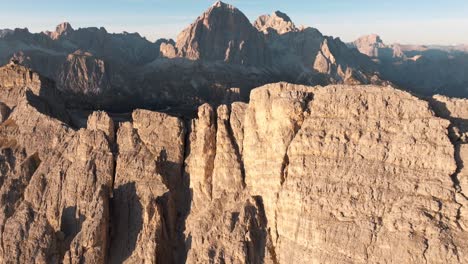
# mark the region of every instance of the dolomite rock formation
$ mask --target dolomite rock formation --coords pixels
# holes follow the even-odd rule
[[[249,103],[236,103],[214,107],[204,103],[198,108],[198,117],[186,122],[177,117],[147,110],[134,110],[128,119],[118,118],[101,111],[89,113],[86,128],[77,129],[69,125],[66,108],[59,104],[60,94],[51,82],[22,66],[11,64],[0,69],[0,100],[10,112],[0,126],[0,263],[340,263],[466,263],[468,259],[468,201],[465,194],[467,186],[467,100],[436,96],[427,101],[391,87],[339,85],[316,87],[277,83],[252,90]]]
[[[114,226],[111,232],[110,263],[173,263],[176,259],[172,251],[176,245],[172,242],[177,240],[176,234],[177,214],[181,212],[183,208],[176,208],[176,204],[179,200],[177,189],[181,184],[182,180],[181,176],[183,160],[185,131],[183,124],[180,119],[163,114],[144,110],[135,110],[132,115],[133,122],[123,123],[118,130],[117,137],[118,154],[115,175],[112,217]]]
[[[91,53],[78,50],[72,54],[68,55],[67,58],[58,75],[58,88],[63,91],[75,93],[92,94],[96,95],[104,93],[110,89],[110,84],[109,77],[106,71],[106,66],[104,61],[94,58]]]
[[[265,43],[262,36],[252,25],[246,16],[236,8],[222,2],[218,1],[191,25],[180,33],[177,38],[176,45],[179,56],[193,60],[199,59],[210,61],[222,61],[235,64],[256,65],[260,66],[266,62],[265,49]]]
[[[187,221],[187,234],[190,239],[188,259],[189,263],[243,263],[257,256],[231,252],[237,247],[237,241],[253,241],[255,251],[265,263],[314,262],[341,263],[377,263],[383,261],[403,263],[458,263],[466,261],[465,199],[451,176],[461,167],[457,163],[456,153],[448,135],[449,121],[436,117],[428,102],[416,98],[407,93],[388,87],[362,86],[333,86],[317,88],[280,83],[259,88],[252,92],[250,102],[244,114],[241,160],[232,150],[227,152],[225,148],[239,141],[225,132],[230,115],[227,106],[218,107],[217,115],[207,104],[199,109],[199,118],[195,122],[193,133],[201,136],[191,138],[191,150],[187,167],[194,199],[193,206]],[[244,207],[240,202],[246,198],[257,209],[256,224],[244,225],[241,217]],[[200,159],[201,167],[195,167],[191,156],[200,157],[202,153],[212,153]],[[245,186],[234,183],[240,175],[245,175]],[[240,231],[249,237],[242,239],[232,239]],[[232,177],[225,178],[224,168],[229,168]],[[215,231],[225,239],[210,235]],[[239,174],[237,168],[240,163],[244,170]],[[217,119],[217,130],[213,128]],[[212,143],[216,136],[216,146]],[[221,180],[226,184],[216,184]]]
[[[309,27],[297,28],[288,16],[280,11],[276,11],[271,15],[264,15],[259,17],[254,23],[256,29],[265,35],[271,58],[276,66],[281,69],[281,72],[287,73],[292,71],[301,72],[300,68],[302,67],[302,74],[295,79],[302,83],[329,84],[334,83],[359,84],[380,83],[378,76],[374,75],[376,68],[373,62],[367,57],[349,48],[338,38],[328,37],[321,34],[317,29]]]
[[[105,134],[108,138],[110,142],[115,142],[115,125],[113,121],[110,116],[106,113],[101,111],[96,111],[91,114],[88,118],[87,123],[87,129],[90,130],[97,131],[101,131],[105,133]]]
[[[284,161],[271,163],[259,170],[249,170],[249,159],[245,159],[247,184],[252,186],[258,196],[267,192],[259,187],[258,180],[271,178],[267,182],[276,186],[277,195],[264,196],[266,215],[272,215],[271,229],[277,258],[280,263],[291,261],[299,263],[309,263],[310,261],[343,263],[348,262],[378,262],[383,260],[391,262],[457,262],[464,258],[464,231],[459,226],[457,213],[460,205],[455,201],[455,190],[450,176],[456,171],[452,145],[447,136],[449,122],[435,117],[426,102],[417,99],[406,93],[383,87],[329,87],[315,90],[310,88],[279,85],[253,94],[251,104],[255,106],[255,101],[271,100],[272,110],[281,109],[287,113],[298,111],[290,120],[286,127],[292,137],[285,137],[286,148],[276,150],[284,155]],[[305,118],[301,118],[301,103],[285,106],[283,102],[301,102],[307,105]],[[263,114],[255,120],[257,124],[267,119],[270,111],[261,109],[255,111]],[[275,141],[266,141],[268,146],[285,146]],[[265,197],[271,196],[275,199],[269,207]],[[262,159],[254,161],[258,164],[265,164],[272,161]],[[307,94],[314,98],[309,101],[302,99]],[[278,169],[282,165],[282,178],[278,177]],[[244,152],[249,150],[244,143]],[[249,142],[246,132],[245,142]]]
[[[8,119],[1,124],[0,129],[3,157],[2,190],[3,194],[1,224],[2,228],[1,241],[1,260],[5,263],[61,263],[62,259],[68,263],[92,262],[97,263],[105,263],[107,254],[108,236],[107,227],[109,223],[108,210],[109,191],[112,187],[113,175],[112,154],[104,133],[87,130],[74,131],[60,121],[51,117],[50,113],[61,109],[52,109],[55,105],[49,105],[43,96],[48,96],[43,91],[54,87],[43,87],[49,83],[41,82],[41,78],[36,74],[16,65],[10,65],[8,69],[1,69],[9,72],[9,76],[16,78],[10,82],[2,81],[2,99],[15,106]],[[1,80],[6,80],[6,76],[1,76]]]
[[[296,31],[298,30],[290,18],[286,14],[279,11],[275,11],[272,15],[263,15],[258,18],[254,23],[254,25],[259,31],[266,32],[271,29],[275,30],[279,34],[284,34],[288,32]]]
[[[53,32],[46,32],[46,33],[51,39],[56,40],[62,37],[63,36],[67,36],[73,33],[74,31],[73,27],[67,22],[63,22],[57,26],[55,31]]]

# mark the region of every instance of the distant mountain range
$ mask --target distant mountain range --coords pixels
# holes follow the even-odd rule
[[[467,46],[456,47],[387,45],[376,35],[367,36],[347,44],[336,38],[325,36],[314,28],[298,28],[287,15],[278,11],[270,15],[262,15],[252,24],[239,9],[218,1],[179,34],[176,41],[164,39],[151,42],[136,33],[109,34],[104,28],[85,28],[75,29],[68,23],[59,24],[54,32],[31,33],[26,29],[0,30],[0,64],[5,64],[12,60],[29,67],[56,82],[57,86],[66,96],[69,107],[88,108],[101,108],[114,111],[127,111],[139,106],[154,109],[170,107],[187,109],[204,102],[217,104],[239,99],[246,100],[252,88],[268,83],[282,81],[299,84],[316,85],[339,84],[392,84],[424,96],[438,93],[451,96],[468,97],[468,61]]]
[[[459,97],[468,97],[468,77],[466,73],[468,70],[468,46],[464,45],[452,46],[418,45],[385,44],[378,35],[368,35],[360,38],[352,43],[347,44],[349,47],[358,49],[361,53],[365,54],[374,60],[379,66],[379,72],[384,79],[390,80],[395,84],[405,89],[424,95],[441,94]]]

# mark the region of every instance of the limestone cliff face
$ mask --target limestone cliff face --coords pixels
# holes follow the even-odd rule
[[[426,101],[391,87],[375,86],[337,86],[315,87],[278,83],[257,88],[251,94],[249,104],[236,103],[215,108],[207,104],[200,105],[197,118],[189,121],[165,114],[146,110],[135,110],[126,118],[97,111],[89,114],[86,128],[76,129],[65,119],[52,114],[68,110],[59,104],[53,104],[56,88],[45,79],[23,67],[13,64],[0,69],[0,97],[3,119],[0,128],[0,262],[5,263],[380,263],[468,263],[468,217],[466,192],[467,184],[467,101],[438,96]]]
[[[109,144],[103,132],[87,130],[74,131],[57,119],[50,117],[42,106],[53,107],[43,98],[41,93],[36,95],[32,92],[45,84],[38,80],[30,82],[36,74],[25,70],[18,66],[11,66],[19,76],[17,80],[21,85],[9,89],[23,90],[16,99],[16,104],[8,119],[0,125],[3,158],[2,163],[3,170],[2,177],[2,211],[1,258],[3,263],[59,263],[63,261],[70,263],[90,262],[103,263],[107,256],[109,213],[109,192],[112,187],[113,176],[112,153]],[[1,86],[2,93],[9,88]]]
[[[348,86],[310,87],[279,83],[253,90],[249,105],[245,109],[240,140],[225,131],[235,131],[236,125],[227,125],[234,112],[226,106],[219,107],[217,111],[205,105],[200,108],[199,117],[195,124],[202,122],[208,126],[195,128],[195,134],[210,135],[191,139],[192,145],[201,150],[200,144],[206,151],[190,152],[198,158],[203,153],[212,153],[203,160],[203,174],[192,165],[187,167],[194,199],[187,223],[186,233],[190,240],[188,259],[190,263],[216,262],[241,263],[260,257],[265,263],[308,263],[315,262],[338,263],[378,263],[382,261],[401,263],[458,263],[466,261],[465,200],[461,187],[452,176],[461,169],[448,134],[450,122],[435,115],[428,102],[389,87],[363,86]],[[256,220],[247,225],[242,220],[245,205],[241,205],[244,199],[256,209]],[[253,247],[253,256],[237,248],[238,241]],[[240,229],[247,235],[244,239],[232,239]],[[243,146],[239,152],[225,147],[237,144]],[[226,178],[224,172],[228,167],[231,177]],[[457,102],[459,109],[467,106],[463,102]],[[221,237],[212,236],[210,232],[217,232]],[[237,179],[243,179],[242,184],[236,184]],[[221,180],[227,184],[222,185],[215,183]],[[213,132],[216,119],[217,129]]]

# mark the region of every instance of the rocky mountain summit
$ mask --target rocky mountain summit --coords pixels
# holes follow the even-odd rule
[[[71,23],[65,22],[60,24],[59,24],[54,32],[45,32],[51,39],[56,40],[64,36],[66,36],[72,34],[74,30],[70,24]]]
[[[52,81],[21,65],[13,63],[0,68],[0,107],[2,118],[0,126],[0,207],[0,263],[291,263],[466,263],[468,259],[468,201],[465,194],[468,183],[466,170],[468,134],[468,100],[437,96],[425,100],[388,86],[360,85],[302,86],[282,82],[263,86],[252,90],[249,103],[236,102],[215,107],[208,104],[201,105],[195,118],[185,119],[154,111],[138,109],[126,116],[99,111],[89,112],[81,129],[76,126],[74,109],[66,108],[61,92]]]
[[[362,53],[372,58],[377,58],[382,60],[386,60],[394,58],[400,58],[404,56],[401,50],[397,47],[387,46],[383,41],[379,35],[375,34],[364,36],[349,44],[349,46],[358,49]]]
[[[217,2],[203,14],[191,25],[180,33],[175,44],[178,51],[178,56],[192,60],[217,61],[223,61],[228,63],[259,66],[266,63],[266,44],[264,39],[261,34],[253,27],[247,17],[238,9],[230,5],[221,2]]]
[[[261,32],[268,33],[268,30],[274,30],[279,34],[283,34],[294,31],[298,30],[288,15],[279,11],[275,11],[272,15],[262,15],[254,22],[254,26]]]

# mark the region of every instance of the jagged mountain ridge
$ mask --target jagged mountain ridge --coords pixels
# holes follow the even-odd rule
[[[24,29],[5,32],[0,40],[0,63],[7,63],[12,57],[27,66],[56,81],[59,88],[71,97],[68,101],[77,108],[95,109],[99,108],[117,111],[127,111],[138,106],[155,109],[173,108],[177,107],[191,109],[203,102],[220,103],[229,101],[233,90],[240,92],[233,97],[247,101],[250,89],[263,84],[280,81],[309,85],[342,83],[353,84],[373,84],[393,83],[406,90],[425,95],[442,94],[461,97],[467,97],[466,81],[463,72],[467,60],[460,48],[429,47],[422,59],[417,59],[422,51],[413,51],[411,47],[396,44],[387,46],[379,39],[362,40],[346,46],[340,39],[324,36],[315,28],[297,28],[290,17],[278,11],[270,15],[262,15],[252,24],[239,9],[222,2],[217,2],[178,35],[177,42],[162,39],[152,43],[136,33],[109,34],[104,28],[91,28],[75,29],[68,23],[59,24],[55,31],[33,34]],[[79,66],[68,59],[78,51],[89,54],[87,67]],[[128,107],[122,107],[122,102],[127,102]],[[365,52],[363,45],[370,45]],[[354,48],[369,56],[364,56]],[[173,75],[176,70],[181,73]],[[439,64],[445,67],[433,66]]]
[[[161,40],[151,43],[137,34],[110,34],[103,28],[91,28],[75,29],[68,23],[60,24],[55,31],[33,34],[25,30],[17,29],[0,40],[0,62],[6,63],[12,57],[21,63],[56,81],[58,88],[71,96],[70,102],[80,101],[80,105],[91,109],[99,107],[111,110],[123,100],[132,105],[128,110],[142,104],[149,108],[164,108],[170,106],[185,104],[195,106],[205,102],[220,103],[230,99],[232,88],[239,88],[240,94],[236,95],[247,101],[250,89],[263,84],[280,81],[309,84],[350,83],[380,83],[372,61],[359,53],[349,49],[338,39],[326,37],[313,28],[298,29],[294,26],[284,29],[276,37],[266,29],[272,29],[277,25],[271,24],[257,29],[245,16],[242,12],[233,6],[217,2],[203,14],[190,26],[179,34],[177,42],[170,40]],[[78,50],[89,55],[85,67],[79,66],[71,59]],[[280,20],[288,17],[285,15],[279,15]],[[176,75],[171,74],[176,70],[181,73]],[[212,75],[217,75],[214,81]]]
[[[368,36],[364,36],[353,42],[347,45],[358,50],[362,53],[370,57],[377,63],[380,75],[383,79],[392,80],[393,83],[402,87],[416,87],[412,90],[420,94],[428,96],[435,94],[443,94],[451,96],[466,98],[468,94],[468,78],[465,72],[468,71],[468,55],[465,46],[431,46],[419,45],[385,44],[378,35],[374,34]]]

